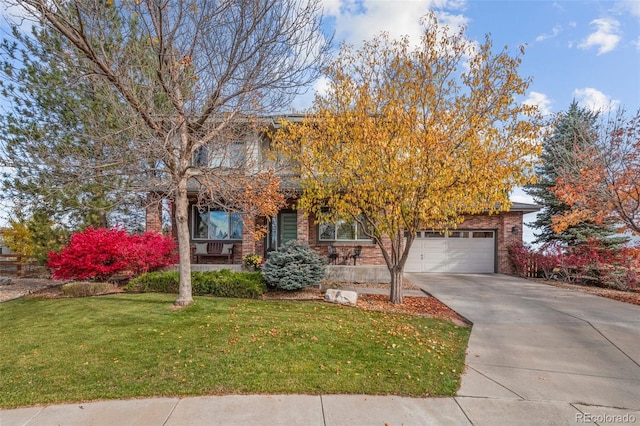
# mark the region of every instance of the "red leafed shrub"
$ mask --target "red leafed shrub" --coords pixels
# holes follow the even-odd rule
[[[558,279],[563,281],[608,287],[625,290],[638,287],[640,283],[640,249],[636,247],[610,248],[595,239],[573,247],[564,247],[557,244],[548,244],[535,251],[519,242],[508,247],[508,253],[516,274],[525,277],[536,277],[548,279]]]
[[[147,232],[142,234],[130,236],[130,245],[128,246],[126,254],[130,262],[129,268],[136,273],[136,275],[156,270],[162,267],[170,265],[178,261],[175,242],[171,237],[166,237],[158,233]]]
[[[533,253],[533,259],[536,266],[536,276],[549,280],[555,277],[558,268],[562,263],[564,261],[565,255],[561,247],[554,243],[544,245],[537,251]]]
[[[175,243],[171,238],[155,233],[148,232],[140,235],[130,235],[123,229],[109,229],[88,227],[84,232],[73,234],[69,244],[59,252],[50,252],[47,267],[51,269],[53,277],[57,279],[94,279],[100,281],[107,280],[115,274],[124,274],[128,276],[133,276],[169,265],[177,261],[177,257]]]
[[[510,245],[508,248],[508,256],[516,273],[520,276],[525,277],[535,277],[539,278],[552,279],[555,275],[558,266],[562,264],[565,255],[560,247],[554,244],[545,245],[539,249],[535,250],[528,246],[519,242]]]
[[[604,286],[625,290],[638,288],[640,285],[640,258],[638,255],[637,250],[629,248],[624,248],[615,254],[613,261],[604,268],[601,281]]]
[[[624,247],[620,248],[610,248],[605,246],[596,239],[571,249],[567,257],[567,263],[573,267],[577,280],[584,283],[626,290],[637,287],[640,280],[640,262],[637,248]]]
[[[517,276],[526,277],[532,276],[533,258],[533,254],[532,250],[521,242],[511,244],[507,247],[508,255]]]

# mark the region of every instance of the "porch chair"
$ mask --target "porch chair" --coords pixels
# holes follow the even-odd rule
[[[361,254],[362,248],[362,246],[357,246],[354,248],[354,252],[349,256],[352,258],[353,258],[353,263],[355,266],[357,262],[357,258],[359,258]]]
[[[328,248],[328,253],[329,263],[336,264],[336,262],[338,258],[338,254],[336,249],[335,246],[331,245],[330,245],[326,248]]]

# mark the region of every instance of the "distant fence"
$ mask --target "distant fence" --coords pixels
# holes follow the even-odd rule
[[[541,276],[541,272],[537,262],[533,259],[529,259],[525,266],[524,267],[523,275],[526,277],[531,278],[537,278]]]
[[[41,273],[45,272],[45,268],[42,266],[33,258],[17,254],[0,254],[0,275],[22,277]]]

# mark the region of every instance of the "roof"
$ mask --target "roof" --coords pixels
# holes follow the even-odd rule
[[[537,212],[541,210],[543,206],[541,206],[534,204],[515,202],[513,202],[511,206],[509,211],[516,212],[521,212],[528,213]]]

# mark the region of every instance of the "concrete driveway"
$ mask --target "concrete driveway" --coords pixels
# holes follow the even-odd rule
[[[574,291],[554,287],[504,275],[480,275],[406,274],[410,280],[474,323],[466,359],[467,369],[458,393],[459,401],[469,415],[463,404],[476,398],[491,398],[496,401],[505,400],[569,403],[576,408],[592,406],[610,407],[617,413],[634,413],[636,422],[640,422],[640,307]]]

